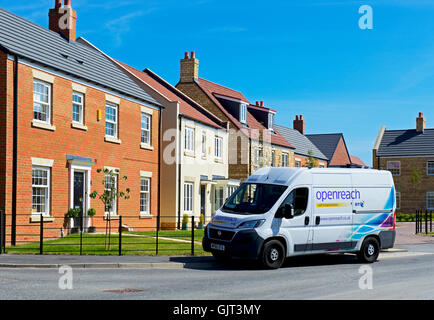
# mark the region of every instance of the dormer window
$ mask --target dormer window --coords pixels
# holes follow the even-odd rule
[[[274,115],[273,113],[269,113],[268,116],[268,129],[272,131],[273,131],[274,119]]]
[[[246,124],[247,120],[247,105],[245,104],[241,104],[240,107],[240,122],[244,124]]]

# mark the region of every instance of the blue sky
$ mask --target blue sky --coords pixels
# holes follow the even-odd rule
[[[372,148],[381,125],[386,125],[388,129],[414,128],[418,112],[424,112],[428,127],[434,127],[434,0],[384,0],[372,1],[326,0],[235,1],[215,0],[150,1],[136,0],[72,0],[72,7],[78,11],[77,33],[96,45],[110,55],[135,67],[152,69],[174,85],[179,80],[179,62],[185,51],[195,51],[200,63],[199,76],[241,91],[252,102],[259,100],[278,111],[276,122],[290,127],[296,114],[304,114],[307,133],[344,133],[350,153],[358,156],[368,164],[372,164]],[[48,26],[48,8],[54,7],[54,0],[35,1],[31,0],[0,0],[0,6],[43,26]],[[373,30],[362,30],[358,27],[359,7],[366,3],[373,8]]]

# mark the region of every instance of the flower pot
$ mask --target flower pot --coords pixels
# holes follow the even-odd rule
[[[182,223],[182,230],[188,230],[188,223]]]

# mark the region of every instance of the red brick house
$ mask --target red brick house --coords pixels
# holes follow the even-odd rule
[[[44,28],[0,8],[0,103],[3,107],[0,111],[1,126],[0,131],[0,208],[6,215],[8,242],[14,243],[34,239],[24,234],[34,233],[42,216],[47,227],[45,237],[59,237],[66,222],[65,215],[69,208],[78,208],[85,219],[88,208],[97,209],[95,224],[103,225],[108,213],[102,202],[89,196],[92,191],[104,192],[104,173],[98,173],[97,169],[119,169],[115,184],[121,189],[130,188],[131,192],[129,201],[118,199],[114,204],[112,219],[117,219],[121,214],[134,217],[126,222],[146,226],[155,225],[155,219],[159,211],[158,175],[159,171],[159,124],[161,105],[143,90],[114,63],[84,40],[75,38],[76,13],[70,6],[69,0],[63,8],[60,0],[49,12],[50,29]],[[66,29],[59,20],[66,14],[69,22]],[[85,220],[85,228],[90,226],[89,218]],[[121,180],[121,176],[128,176],[128,181]]]

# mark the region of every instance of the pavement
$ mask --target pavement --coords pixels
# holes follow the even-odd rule
[[[72,268],[97,269],[105,268],[134,269],[203,269],[212,269],[219,266],[212,256],[198,256],[194,257],[184,256],[175,257],[171,256],[84,256],[62,255],[17,255],[5,254],[0,256],[0,268],[57,268],[66,265]],[[434,243],[434,237],[418,236],[414,235],[414,223],[398,223],[396,228],[397,232],[396,240],[394,248],[382,251],[381,258],[394,257],[409,250],[407,245]]]

